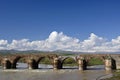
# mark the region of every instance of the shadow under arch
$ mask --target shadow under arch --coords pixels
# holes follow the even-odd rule
[[[3,64],[7,66],[5,66],[6,68],[7,69],[11,69],[11,64],[10,60],[6,60],[5,64]]]
[[[3,58],[0,54],[0,66],[2,62],[2,58]]]
[[[116,60],[112,58],[112,70],[116,70]]]
[[[75,58],[71,57],[65,57],[61,62],[61,68],[64,69],[77,69],[78,67],[77,60]]]
[[[3,59],[1,55],[0,56],[0,65],[2,65],[2,59]]]

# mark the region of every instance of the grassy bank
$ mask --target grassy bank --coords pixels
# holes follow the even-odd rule
[[[105,79],[100,79],[103,80],[120,80],[120,70],[119,72],[115,72],[113,73],[113,77]]]

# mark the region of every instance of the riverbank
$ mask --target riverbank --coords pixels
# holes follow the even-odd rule
[[[112,73],[114,74],[112,76],[107,78],[101,79],[99,80],[120,80],[120,70],[118,70]]]

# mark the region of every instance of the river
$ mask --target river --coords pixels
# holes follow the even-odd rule
[[[53,70],[51,65],[45,65],[43,64],[39,65],[40,69],[33,70],[29,70],[27,69],[27,65],[23,63],[19,63],[17,67],[19,69],[13,70],[6,70],[0,69],[0,80],[95,80],[100,77],[102,76],[111,74],[111,72],[107,72],[104,70],[104,66],[103,65],[95,66],[88,67],[88,70],[82,71],[78,71],[77,67],[76,66],[72,67],[64,67],[64,69],[58,70]]]

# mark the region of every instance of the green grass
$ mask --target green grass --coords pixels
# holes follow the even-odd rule
[[[44,58],[38,63],[41,64],[51,64],[50,60],[48,58]]]
[[[90,60],[88,64],[88,66],[97,65],[103,65],[105,63],[103,61],[98,58],[94,58],[90,59]]]
[[[63,66],[77,66],[77,63],[71,58],[67,58],[64,62]]]

